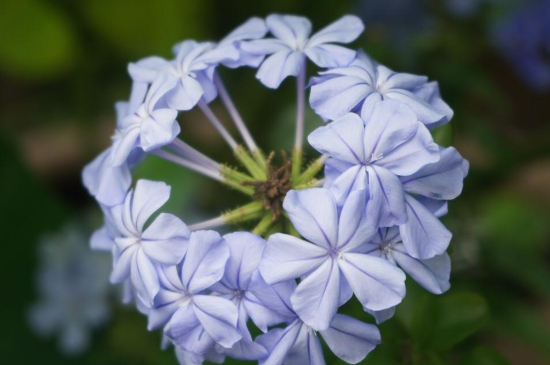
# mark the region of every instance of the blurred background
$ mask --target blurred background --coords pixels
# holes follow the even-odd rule
[[[311,19],[316,30],[349,12],[361,16],[367,28],[355,45],[395,71],[426,75],[440,83],[442,96],[455,111],[451,126],[437,133],[439,143],[452,144],[472,163],[462,196],[450,203],[450,214],[443,220],[454,234],[451,250],[453,267],[451,291],[439,297],[427,294],[408,280],[408,295],[394,319],[380,326],[384,343],[366,358],[365,364],[550,365],[550,0],[356,0],[350,1],[294,0],[225,2],[212,0],[1,0],[0,5],[0,217],[2,232],[2,322],[7,323],[0,346],[4,363],[15,361],[21,364],[177,364],[173,351],[160,351],[160,334],[146,332],[146,319],[134,309],[120,304],[120,290],[104,285],[107,279],[96,267],[109,267],[109,255],[92,258],[87,248],[87,236],[102,223],[99,208],[81,185],[81,168],[109,145],[115,122],[113,103],[128,98],[130,82],[125,65],[148,55],[171,56],[171,45],[184,39],[217,40],[252,15],[264,16],[272,12],[303,14]],[[259,85],[252,69],[222,70],[222,78],[256,139],[265,151],[289,148],[294,138],[295,84],[289,79],[275,92]],[[166,181],[173,186],[172,198],[165,208],[191,223],[238,205],[240,197],[203,178],[151,157],[138,168],[134,176]],[[179,117],[188,142],[219,161],[236,165],[222,142],[199,113],[192,111]],[[368,316],[354,303],[345,308],[366,321]],[[320,125],[320,121],[310,112],[307,123],[310,130]],[[229,120],[216,101],[213,105],[225,122]],[[327,364],[341,364],[335,357],[327,353]]]

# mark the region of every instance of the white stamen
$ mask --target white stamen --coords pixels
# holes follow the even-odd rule
[[[234,123],[245,142],[250,151],[254,151],[258,149],[256,144],[241,116],[237,110],[224,85],[217,71],[214,76],[214,81],[221,99],[224,104]]]
[[[215,128],[219,132],[223,139],[227,142],[230,147],[234,150],[238,147],[238,144],[223,125],[218,119],[210,108],[207,103],[202,100],[200,100],[198,104],[199,107],[203,112],[207,118]]]

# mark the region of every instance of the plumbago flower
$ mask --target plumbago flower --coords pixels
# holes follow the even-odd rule
[[[306,57],[320,67],[340,67],[349,65],[355,57],[356,52],[330,43],[349,43],[356,39],[364,30],[363,24],[359,18],[354,16],[345,16],[320,31],[309,38],[312,26],[307,18],[294,16],[273,14],[267,17],[266,21],[268,29],[276,39],[265,39],[247,42],[242,44],[242,49],[249,53],[263,56],[270,55],[260,67],[256,76],[264,85],[270,88],[278,88],[281,82],[288,76],[296,76],[304,69],[304,61]]]
[[[370,114],[364,112],[360,118],[357,114],[351,113],[332,123],[313,132],[308,138],[311,145],[320,152],[330,156],[326,166],[326,174],[329,179],[325,185],[337,197],[337,201],[340,206],[350,191],[368,188],[373,196],[382,196],[380,226],[389,226],[406,222],[407,218],[403,187],[399,177],[411,175],[424,166],[439,160],[439,150],[425,126],[419,122],[412,109],[401,103],[391,100],[377,102]]]
[[[313,79],[311,88],[310,101],[312,108],[322,117],[331,120],[337,119],[352,111],[359,111],[363,114],[369,115],[378,101],[388,99],[394,99],[412,108],[420,121],[430,128],[434,128],[447,122],[452,118],[453,112],[450,108],[441,98],[437,82],[428,82],[428,77],[395,72],[369,58],[366,54],[360,52],[357,57],[348,67],[331,69],[321,73],[321,76]]]
[[[377,327],[338,312],[354,295],[378,323],[390,318],[405,295],[405,274],[436,295],[449,289],[450,257],[445,253],[452,235],[438,219],[447,212],[447,201],[459,196],[469,165],[453,147],[443,148],[435,143],[430,131],[452,118],[452,111],[440,97],[438,85],[420,76],[396,73],[369,59],[362,53],[333,43],[349,43],[359,36],[364,26],[356,16],[345,16],[310,37],[311,24],[306,18],[289,15],[269,15],[266,20],[253,17],[217,43],[185,40],[175,46],[173,61],[151,56],[128,66],[133,83],[129,101],[117,103],[117,123],[112,145],[83,170],[84,185],[100,204],[106,224],[92,235],[91,248],[113,253],[112,283],[124,283],[126,303],[133,301],[139,311],[148,317],[148,330],[163,330],[163,348],[173,343],[178,361],[185,365],[197,365],[207,361],[222,363],[226,357],[257,361],[261,365],[325,364],[319,334],[335,355],[349,363],[358,363],[382,341]],[[221,67],[234,68],[243,66],[258,67],[257,78],[269,88],[277,88],[287,76],[297,76],[297,105],[295,141],[290,156],[282,152],[279,166],[274,152],[265,154],[255,143],[221,79]],[[133,189],[131,171],[145,155],[169,161],[215,180],[246,196],[250,202],[209,220],[188,226],[172,214],[154,214],[169,198],[171,188],[162,182],[139,180]],[[180,139],[178,113],[197,106],[230,148],[243,170],[220,164]],[[302,168],[306,77],[306,60],[326,69],[311,81],[310,105],[326,123],[308,136],[309,143],[323,155]],[[240,145],[208,105],[219,95],[245,145]],[[211,229],[224,225],[247,227],[256,222],[251,232],[239,231],[222,236]],[[275,38],[263,39],[268,30]]]
[[[263,288],[269,288],[262,297],[270,300],[264,304],[288,317],[292,318],[286,328],[274,328],[267,333],[258,337],[257,342],[266,348],[270,355],[262,360],[258,364],[265,365],[300,364],[311,365],[325,364],[320,341],[316,331],[302,321],[292,308],[291,295],[296,289],[296,281],[288,280],[267,287],[263,284]],[[352,364],[360,362],[381,342],[380,333],[376,326],[364,323],[346,315],[336,314],[327,328],[319,332],[333,353],[346,362]]]
[[[163,183],[144,180],[139,180],[134,191],[129,192],[123,204],[110,208],[109,220],[113,220],[108,224],[116,229],[114,241],[115,253],[115,263],[111,278],[112,283],[124,283],[129,277],[141,300],[147,305],[151,305],[160,288],[156,265],[174,265],[180,262],[185,254],[189,243],[190,231],[184,223],[172,214],[162,213],[144,230],[145,222],[168,200],[170,193],[170,187]]]
[[[404,274],[384,261],[356,252],[361,246],[369,241],[376,233],[376,221],[367,217],[378,212],[370,208],[374,201],[367,201],[367,190],[362,190],[352,193],[339,214],[335,199],[327,189],[309,189],[300,192],[292,191],[288,193],[283,206],[295,228],[310,243],[292,236],[283,234],[275,234],[270,237],[260,265],[260,272],[267,282],[271,284],[305,276],[290,299],[296,312],[304,322],[316,330],[323,330],[328,328],[339,306],[345,303],[354,293],[363,305],[372,310],[383,310],[398,304],[405,295]]]

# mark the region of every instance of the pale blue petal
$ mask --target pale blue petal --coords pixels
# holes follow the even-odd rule
[[[387,91],[393,89],[402,89],[409,90],[421,87],[425,85],[428,81],[428,78],[425,76],[421,76],[412,74],[404,73],[396,73],[392,71],[389,76],[384,82],[383,85],[384,90]]]
[[[150,87],[145,99],[145,107],[148,114],[153,113],[156,105],[161,98],[174,88],[177,83],[177,79],[172,75],[165,72],[160,72],[157,77]]]
[[[444,253],[449,245],[452,235],[442,223],[425,207],[413,198],[407,194],[405,198],[408,218],[407,222],[400,226],[400,234],[407,251],[412,257],[422,259],[427,259]]]
[[[141,233],[146,222],[151,216],[155,212],[168,201],[170,195],[171,187],[165,183],[141,179],[136,183],[131,202],[131,214],[133,226]]]
[[[364,30],[364,25],[359,17],[351,15],[346,15],[317,32],[311,37],[307,45],[309,47],[311,47],[327,43],[349,43],[355,40]]]
[[[393,89],[384,93],[385,97],[393,99],[405,104],[412,108],[418,119],[418,120],[427,125],[439,122],[447,116],[443,112],[438,110],[434,108],[427,102],[423,100],[419,97],[410,91],[402,89]]]
[[[179,308],[184,297],[181,293],[167,290],[161,288],[154,300],[154,304],[148,314],[148,330],[150,331],[155,330],[164,326],[169,322],[173,315]]]
[[[354,165],[343,161],[332,158],[329,158],[325,163],[324,173],[325,179],[324,187],[329,188],[332,184],[336,178],[337,178],[350,168],[354,166]]]
[[[263,38],[266,34],[268,30],[266,24],[264,20],[258,17],[252,17],[232,31],[225,37],[220,41],[220,44],[232,43],[236,41],[255,39]]]
[[[216,231],[196,231],[191,234],[190,243],[182,269],[182,281],[187,290],[192,293],[198,293],[212,285],[220,280],[224,273],[226,263],[229,258],[229,249],[223,238]]]
[[[115,261],[114,267],[112,272],[110,276],[110,280],[113,284],[125,282],[130,276],[131,268],[134,257],[139,248],[139,245],[132,245],[118,255]]]
[[[112,250],[114,243],[114,238],[110,235],[106,226],[103,227],[95,231],[92,235],[90,241],[90,246],[92,250],[103,251],[108,252]]]
[[[196,315],[193,305],[189,305],[185,306],[181,306],[173,316],[165,328],[165,334],[173,341],[175,345],[192,352],[199,354],[204,354],[214,346],[215,342],[213,338],[208,335]]]
[[[328,257],[327,260],[318,268],[302,280],[291,297],[291,302],[293,307],[296,312],[305,323],[316,330],[323,330],[328,328],[338,308],[340,288],[340,270],[334,259]]]
[[[358,105],[373,91],[372,86],[366,83],[365,80],[354,76],[340,76],[342,77],[324,78],[324,81],[312,86],[309,101],[311,106],[317,114],[327,119],[332,120],[338,119],[354,109]]]
[[[330,326],[327,330],[321,331],[321,335],[333,353],[340,358],[350,364],[356,364],[363,360],[377,345],[381,343],[381,337],[380,332],[376,326],[359,321],[351,317],[341,314],[337,314]]]
[[[366,307],[372,310],[383,310],[399,304],[405,295],[405,275],[402,270],[382,259],[364,254],[346,253],[338,262],[341,269],[359,301]]]
[[[176,265],[182,260],[187,250],[189,244],[190,232],[189,228],[177,217],[171,214],[161,213],[145,231],[142,236],[141,244],[144,251],[148,256],[157,262],[166,265]]]
[[[140,133],[140,125],[136,123],[136,124],[128,127],[121,131],[119,136],[113,142],[110,152],[110,158],[109,162],[113,167],[120,166],[126,162],[132,150],[138,146],[138,144]]]
[[[378,230],[378,220],[379,206],[372,206],[371,208],[372,203],[369,199],[369,194],[367,190],[359,190],[351,193],[344,204],[339,219],[339,231],[337,248],[339,252],[351,251],[363,244],[369,242]]]
[[[282,50],[268,57],[262,64],[258,70],[256,76],[263,84],[269,88],[276,89],[287,76],[297,76],[300,72],[304,64],[305,57],[303,53],[289,50]]]
[[[283,329],[279,328],[273,329],[267,333],[259,336],[256,340],[259,344],[266,348],[270,355],[266,359],[260,360],[259,365],[282,365],[292,347],[294,346],[303,325],[301,321],[298,319],[293,322]]]
[[[415,173],[425,165],[437,162],[440,158],[439,147],[434,143],[431,135],[426,126],[418,122],[418,129],[416,134],[412,139],[389,152],[379,161],[376,164],[385,168],[400,176],[407,176]]]
[[[270,284],[276,283],[287,280],[297,278],[310,273],[322,264],[326,260],[328,253],[326,249],[320,247],[290,235],[277,233],[272,235],[268,238],[267,244],[264,250],[261,262],[259,267],[262,277]]]
[[[137,294],[147,307],[152,306],[155,297],[158,293],[160,289],[160,285],[158,275],[155,267],[151,260],[142,249],[139,249],[134,256],[134,258],[131,263],[131,280]]]
[[[310,328],[304,325],[302,325],[299,335],[293,347],[289,352],[284,362],[285,365],[326,365],[323,354],[321,343],[316,333]]]
[[[451,200],[457,197],[461,193],[463,185],[463,180],[465,176],[463,168],[464,159],[453,146],[448,148],[440,148],[440,160],[435,163],[426,165],[412,175],[401,178],[405,191],[413,194],[417,194],[434,199],[443,200]]]
[[[423,100],[430,104],[433,109],[437,110],[441,114],[446,115],[438,122],[427,125],[431,129],[435,128],[450,121],[454,114],[453,110],[449,106],[441,97],[438,82],[433,81],[419,87],[413,90],[413,93]]]
[[[288,320],[295,318],[296,316],[291,306],[290,297],[297,285],[294,279],[271,285],[267,284],[258,270],[253,275],[249,287],[249,291],[255,297],[266,307],[274,311]],[[256,317],[251,309],[249,312],[254,322]],[[257,324],[260,329],[265,330],[265,328],[262,328],[259,322]]]
[[[257,327],[265,333],[268,327],[273,326],[288,321],[289,317],[286,317],[265,306],[262,301],[249,291],[245,292],[245,300],[243,301],[243,305],[251,319]],[[271,296],[264,298],[267,302]],[[276,297],[275,300],[280,302],[280,298]],[[254,292],[259,293],[256,289]]]
[[[193,300],[194,312],[208,335],[225,348],[230,348],[238,341],[242,338],[241,334],[236,329],[238,317],[238,311],[234,304],[230,301],[224,298],[214,296],[198,295],[194,295]]]
[[[211,77],[206,73],[211,71],[212,67],[204,71],[196,71],[196,79],[200,84],[203,90],[202,100],[203,100],[207,103],[211,102],[217,97],[218,93],[217,89]]]
[[[324,44],[314,46],[309,46],[303,51],[313,63],[320,67],[343,67],[348,65],[355,59],[356,51],[338,45]]]
[[[308,137],[308,141],[316,150],[333,158],[353,164],[360,164],[365,162],[365,157],[363,145],[364,126],[362,120],[357,114],[350,113],[325,126],[320,127],[313,131]]]
[[[383,227],[401,224],[407,221],[407,214],[405,204],[405,194],[401,183],[398,177],[391,172],[383,168],[376,166],[370,166],[367,168],[369,183],[369,190],[371,195],[376,201],[376,205],[380,204],[379,221],[379,225]]]
[[[338,222],[337,208],[334,199],[329,191],[323,188],[314,188],[303,190],[290,190],[287,194],[283,203],[283,207],[297,231],[306,239],[319,246],[328,249],[335,246],[337,242],[338,236],[337,226]]]
[[[342,207],[347,198],[352,191],[363,190],[368,187],[368,177],[366,169],[363,165],[355,165],[344,172],[330,183],[325,184],[325,187],[330,191],[334,198],[338,207]]]
[[[406,250],[403,244],[397,244],[392,249],[392,254],[399,266],[417,282],[427,290],[435,294],[442,294],[450,288],[449,280],[451,269],[451,262],[450,258],[446,253],[435,256],[430,259],[421,260],[411,257]]]
[[[395,314],[395,307],[392,307],[387,309],[378,311],[374,311],[367,309],[369,308],[364,308],[365,312],[369,313],[370,314],[374,317],[376,322],[378,325],[392,318]]]
[[[169,144],[175,139],[180,132],[180,127],[176,119],[177,115],[177,111],[172,109],[157,109],[148,117],[141,122],[140,131],[140,146],[144,151],[148,152]]]
[[[412,110],[406,106],[396,101],[390,100],[384,100],[377,103],[374,107],[373,112],[368,120],[364,120],[365,124],[364,140],[365,156],[371,159],[381,158],[381,161],[373,161],[373,163],[379,163],[383,161],[388,153],[410,140],[415,136],[419,124]]]
[[[186,75],[186,76],[181,77],[176,85],[166,96],[166,103],[170,108],[178,110],[190,110],[196,105],[203,95],[204,91],[200,83],[190,76]]]
[[[271,14],[266,19],[266,23],[268,28],[273,35],[287,44],[291,48],[295,49],[301,45],[304,46],[311,32],[311,23],[307,18],[298,16],[288,15]]]
[[[222,280],[229,287],[236,290],[247,290],[254,272],[258,268],[266,242],[263,238],[254,234],[247,232],[236,232],[223,236],[226,242],[230,252],[230,257],[227,263],[224,277]]]
[[[435,217],[440,218],[444,216],[448,213],[448,205],[447,201],[437,200],[421,196],[416,197],[417,201],[426,207]]]
[[[273,54],[282,51],[290,51],[289,47],[281,41],[277,39],[257,39],[259,40],[254,40],[240,43],[240,46],[244,51],[254,55],[261,55],[261,56]]]

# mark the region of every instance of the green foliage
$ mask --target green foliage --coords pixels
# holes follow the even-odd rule
[[[477,294],[468,292],[452,292],[439,298],[429,295],[425,295],[420,302],[416,302],[418,306],[412,323],[411,334],[416,344],[422,348],[442,352],[450,349],[476,332],[485,324],[488,317],[488,307],[484,298]]]
[[[469,351],[461,360],[460,365],[508,365],[510,364],[505,357],[492,348],[483,346],[479,346],[481,347],[476,347]]]
[[[83,16],[93,30],[110,42],[119,52],[123,52],[126,57],[140,57],[154,54],[167,56],[171,55],[171,49],[174,44],[184,39],[193,39],[208,34],[208,30],[205,26],[205,16],[202,12],[206,1],[158,0],[154,1],[144,0],[84,0],[79,2]]]
[[[0,4],[0,51],[0,70],[10,75],[26,79],[52,77],[63,73],[69,69],[75,59],[77,39],[74,27],[70,20],[63,12],[46,1],[32,0],[3,0]]]

